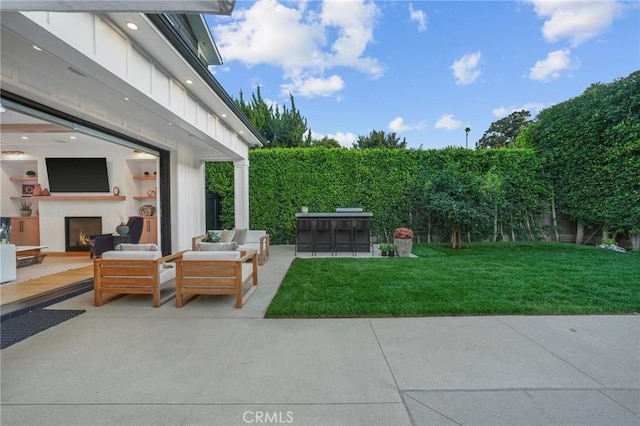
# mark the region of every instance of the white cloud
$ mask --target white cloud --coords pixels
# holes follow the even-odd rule
[[[543,37],[551,43],[565,38],[570,40],[572,45],[576,46],[608,30],[611,26],[615,18],[621,14],[624,8],[622,3],[615,0],[578,1],[527,0],[533,5],[537,15],[546,19],[542,28]]]
[[[478,69],[481,57],[481,53],[480,51],[469,54],[467,54],[454,62],[450,67],[453,71],[454,76],[456,80],[456,85],[467,85],[476,81],[480,77],[480,72]]]
[[[236,8],[230,22],[214,26],[213,31],[217,46],[226,62],[239,61],[250,67],[259,64],[273,65],[282,69],[284,79],[289,81],[283,86],[294,89],[293,94],[329,96],[345,87],[341,77],[335,74],[325,78],[325,71],[338,67],[343,67],[355,69],[373,78],[379,78],[385,71],[376,59],[365,55],[366,47],[374,41],[373,32],[379,11],[374,2],[362,0],[350,1],[324,1],[318,10],[307,9],[310,3],[305,1],[293,3],[275,0],[258,0],[247,9]]]
[[[330,96],[344,88],[345,84],[341,77],[337,75],[334,75],[327,78],[310,77],[306,79],[293,78],[291,83],[281,85],[283,95],[288,95],[290,93],[294,93],[303,97]]]
[[[410,16],[410,20],[416,22],[418,25],[418,32],[422,32],[426,31],[427,27],[427,17],[424,11],[415,9],[414,10],[412,2],[409,5]]]
[[[534,117],[544,108],[545,108],[544,104],[538,103],[527,103],[523,105],[518,107],[499,107],[492,110],[493,115],[499,118],[505,117],[509,115],[514,112],[519,111],[525,110],[531,112],[531,116]]]
[[[398,117],[394,119],[389,123],[388,127],[391,131],[400,133],[406,131],[413,129],[412,128],[412,127],[407,125],[404,123],[404,119],[402,117]]]
[[[564,49],[550,52],[544,60],[537,61],[535,65],[530,70],[529,79],[545,82],[554,80],[560,77],[562,71],[573,66],[573,64],[570,56],[571,54],[570,50]]]
[[[458,120],[454,119],[453,114],[444,114],[436,121],[435,126],[436,129],[451,130],[458,129],[462,127],[462,122]]]

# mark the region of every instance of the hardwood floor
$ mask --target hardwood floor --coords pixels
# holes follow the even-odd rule
[[[91,260],[86,257],[79,257],[75,256],[65,257],[47,256],[42,264],[18,268],[18,276],[17,280],[0,285],[0,309],[19,301],[46,295],[47,293],[60,292],[66,287],[93,278],[93,265]]]

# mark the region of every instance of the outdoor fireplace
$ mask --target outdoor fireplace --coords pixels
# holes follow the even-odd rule
[[[89,236],[93,234],[102,234],[102,217],[65,217],[65,251],[90,251],[89,240]]]

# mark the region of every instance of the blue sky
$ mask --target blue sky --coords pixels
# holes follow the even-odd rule
[[[307,120],[314,138],[331,137],[350,148],[359,135],[366,135],[372,130],[384,130],[406,138],[408,147],[429,149],[465,145],[465,127],[470,127],[469,148],[473,146],[493,122],[517,110],[528,109],[534,116],[542,109],[579,95],[594,82],[608,83],[640,69],[640,3],[614,0],[580,1],[523,0],[519,1],[392,1],[333,0],[329,1],[238,0],[232,17],[212,16],[207,19],[225,64],[213,68],[214,75],[232,97],[238,98],[241,90],[248,97],[260,85],[263,98],[270,103],[289,106],[289,93],[293,94],[298,109]]]

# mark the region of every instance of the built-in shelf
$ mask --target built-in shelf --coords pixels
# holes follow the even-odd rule
[[[42,196],[20,197],[10,197],[11,200],[26,201],[28,200],[41,202],[48,201],[77,201],[81,202],[88,201],[125,201],[127,196],[101,195],[53,195],[51,196]]]
[[[11,181],[20,181],[18,182],[25,181],[37,181],[39,177],[35,176],[33,177],[24,175],[26,176],[12,176],[8,179]]]
[[[134,181],[135,180],[151,180],[155,181],[156,180],[156,176],[154,175],[152,176],[137,175],[133,176]]]
[[[139,196],[133,196],[133,199],[138,200],[153,200],[157,199],[157,196],[154,196],[143,195]]]

